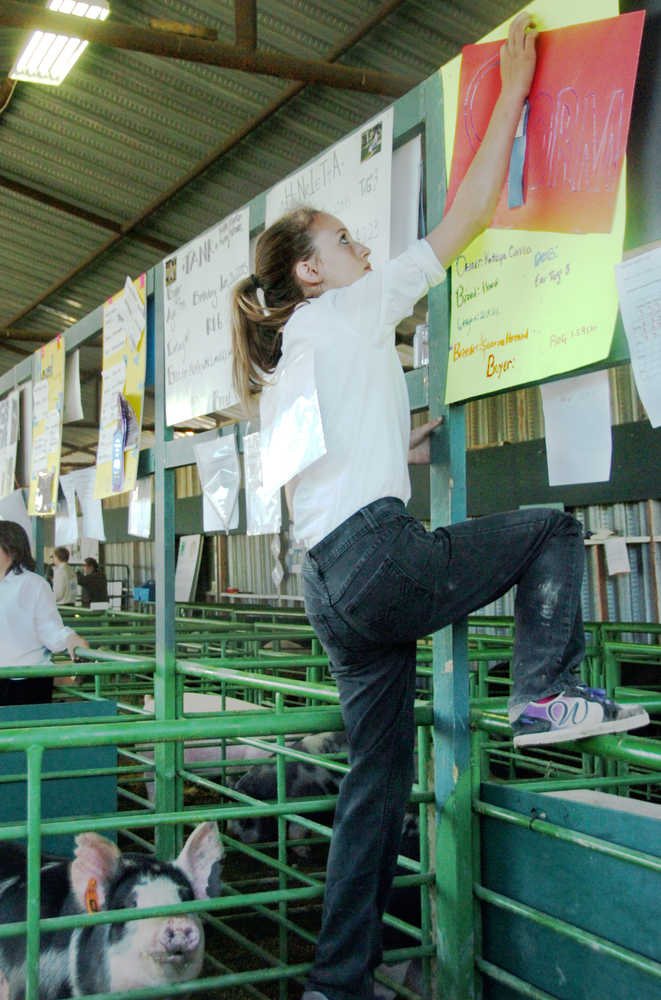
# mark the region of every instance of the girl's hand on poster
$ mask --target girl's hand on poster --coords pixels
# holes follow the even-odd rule
[[[536,40],[538,32],[533,26],[532,16],[527,12],[522,12],[511,22],[508,38],[501,48],[500,56],[501,89],[504,96],[514,101],[523,103],[529,93],[536,67]]]

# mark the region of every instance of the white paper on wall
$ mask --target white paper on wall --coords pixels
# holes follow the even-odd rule
[[[96,470],[96,466],[89,466],[70,473],[65,478],[73,484],[82,511],[82,528],[81,537],[94,540],[105,541],[105,534],[103,520],[102,501],[94,499],[94,490]]]
[[[394,258],[407,249],[418,237],[418,229],[422,175],[422,149],[421,136],[417,135],[392,153],[392,180],[390,255]]]
[[[249,273],[249,208],[243,208],[216,224],[165,260],[163,273],[166,401],[166,419],[169,426],[195,417],[229,408],[239,400],[232,383],[231,292],[237,281]]]
[[[16,472],[17,446],[19,425],[20,397],[20,390],[15,389],[0,401],[0,498],[7,496],[14,492]]]
[[[653,428],[661,426],[661,245],[649,251],[626,259],[615,267],[622,319],[629,346],[632,368],[639,394]]]
[[[606,557],[607,569],[609,575],[623,574],[629,574],[631,570],[626,542],[624,538],[614,536],[605,540],[604,547]]]
[[[61,476],[59,483],[61,491],[56,510],[55,527],[55,545],[70,545],[78,541],[78,520],[76,506],[75,480],[71,480],[71,474]]]
[[[279,488],[269,492],[263,487],[260,439],[260,432],[243,436],[244,472],[247,530],[247,535],[273,534],[280,532],[281,522],[281,492]]]
[[[202,508],[203,530],[204,534],[209,534],[235,530],[239,528],[239,504],[237,503],[231,516],[228,525],[221,517],[216,509],[204,492],[202,495]]]
[[[131,492],[129,497],[128,520],[127,528],[128,534],[136,537],[149,538],[151,534],[151,527],[153,480],[153,476],[146,476],[137,480],[135,488]]]
[[[609,481],[612,455],[612,438],[610,416],[610,390],[607,370],[542,384],[541,388],[544,416],[549,482],[550,486]]]
[[[337,217],[348,227],[353,238],[369,247],[373,251],[370,259],[373,266],[380,266],[390,258],[390,245],[392,145],[394,115],[392,105],[328,149],[305,167],[293,173],[266,193],[266,226],[270,225],[285,213],[301,205],[313,207]]]
[[[23,527],[27,534],[29,539],[32,539],[32,525],[30,516],[28,514],[23,489],[18,489],[0,500],[0,520],[6,520],[18,522]]]
[[[238,507],[238,498],[240,486],[240,471],[235,434],[228,434],[193,445],[203,494],[216,512],[221,526],[220,530],[230,530],[235,511]]]
[[[65,388],[63,418],[63,423],[79,420],[83,418],[83,412],[80,383],[79,350],[70,352],[66,357],[65,366]]]

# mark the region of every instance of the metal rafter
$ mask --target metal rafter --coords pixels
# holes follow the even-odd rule
[[[122,223],[97,214],[74,204],[7,177],[0,175],[0,187],[27,198],[104,229],[118,233],[122,233]],[[173,252],[176,247],[155,237],[134,232],[131,237],[139,242],[166,254]]]
[[[86,268],[132,232],[171,199],[231,150],[295,97],[305,88],[306,83],[298,82],[291,85],[261,112],[215,148],[189,171],[149,204],[136,216],[122,224],[122,233],[115,234],[97,248],[82,261],[9,320],[1,333],[14,326],[51,296],[65,286]],[[333,62],[341,57],[405,2],[405,0],[387,0],[371,15],[363,20],[353,31],[329,50],[326,55],[326,61]],[[11,4],[22,8],[26,5]],[[2,12],[0,12],[0,25],[2,22]]]
[[[235,0],[235,43],[237,47],[241,47],[251,51],[255,51],[257,44],[257,19],[256,0]]]
[[[69,34],[91,42],[125,50],[137,51],[162,57],[195,62],[246,72],[272,76],[393,97],[402,96],[420,81],[416,78],[295,57],[274,52],[252,49],[245,45],[229,46],[223,43],[176,32],[155,30],[62,14],[14,0],[4,0],[0,12],[0,25]]]

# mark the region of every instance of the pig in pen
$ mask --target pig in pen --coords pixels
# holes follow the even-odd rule
[[[205,941],[202,924],[197,914],[180,914],[88,926],[42,933],[40,940],[39,961],[39,1000],[83,996],[100,992],[117,992],[142,987],[166,987],[196,979],[203,966]],[[215,822],[203,822],[192,831],[178,857],[169,864],[146,854],[122,853],[112,841],[93,833],[78,834],[74,859],[45,858],[40,870],[41,918],[89,912],[170,905],[219,896],[223,850]],[[0,924],[26,920],[26,851],[21,845],[6,844],[0,852]],[[22,936],[0,939],[0,999],[5,1000],[25,1000],[26,939]]]

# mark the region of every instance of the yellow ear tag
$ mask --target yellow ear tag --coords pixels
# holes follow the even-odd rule
[[[96,880],[94,878],[90,878],[85,893],[85,902],[88,913],[95,913],[99,911],[99,905]]]

